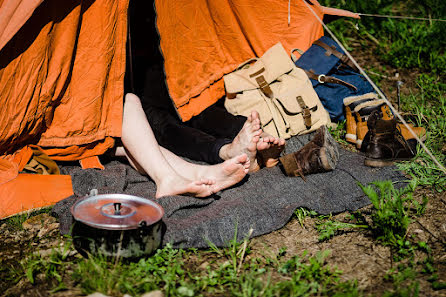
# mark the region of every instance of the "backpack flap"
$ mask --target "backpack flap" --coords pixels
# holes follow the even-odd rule
[[[224,76],[225,88],[229,98],[232,94],[236,94],[247,90],[251,90],[260,88],[268,97],[272,97],[272,95],[268,89],[268,85],[272,82],[276,80],[279,76],[292,70],[294,66],[293,62],[291,61],[281,43],[278,43],[266,51],[262,57],[258,59],[255,63],[251,64],[242,63],[237,70]]]
[[[282,116],[287,133],[291,135],[298,135],[308,133],[318,128],[322,125],[330,123],[330,119],[327,112],[322,105],[308,78],[303,70],[295,67],[291,72],[278,78],[277,82],[272,83],[271,87],[275,95],[273,102]],[[274,121],[280,122],[273,117]]]

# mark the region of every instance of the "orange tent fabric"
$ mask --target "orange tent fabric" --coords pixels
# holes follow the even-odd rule
[[[2,49],[7,42],[11,39],[24,24],[29,18],[37,7],[41,4],[43,0],[14,1],[0,0],[0,49]]]
[[[114,137],[121,137],[125,65],[126,61],[127,11],[129,0],[31,0],[27,1],[13,0],[0,0],[0,104],[2,108],[0,115],[0,168],[1,218],[27,209],[49,205],[72,194],[71,177],[61,175],[48,176],[19,174],[32,155],[30,146],[37,145],[54,160],[81,160],[100,155],[114,145]]]
[[[120,137],[121,133],[123,96],[123,83],[125,71],[128,0],[74,0],[60,1],[56,0],[32,1],[9,0],[0,2],[0,50],[0,99],[3,112],[0,115],[0,156],[3,167],[10,170],[0,170],[0,181],[4,182],[16,177],[14,161],[23,152],[28,144],[38,144],[55,160],[77,160],[103,154],[106,150],[114,145],[113,137]],[[15,158],[10,157],[13,153]]]
[[[22,212],[25,212],[31,209],[40,208],[52,205],[57,202],[69,196],[73,195],[71,177],[66,175],[47,175],[25,174],[20,174],[17,178],[1,185],[1,196],[0,219]]]
[[[165,61],[166,79],[170,95],[181,118],[185,121],[198,114],[222,97],[225,93],[222,77],[233,70],[241,63],[247,59],[262,55],[268,49],[280,41],[288,52],[295,47],[305,51],[317,39],[323,35],[323,28],[303,0],[291,1],[290,11],[288,11],[288,0],[224,0],[216,1],[194,0],[178,0],[174,1],[156,0],[157,22],[159,32],[161,37],[160,45]],[[321,19],[324,14],[333,14],[359,17],[355,14],[340,10],[331,9],[320,6],[318,2],[314,0],[309,3]],[[288,26],[288,12],[290,12],[291,22]]]

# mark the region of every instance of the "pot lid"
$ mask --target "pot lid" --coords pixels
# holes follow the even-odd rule
[[[163,208],[158,204],[150,200],[135,196],[120,194],[103,194],[88,197],[79,201],[72,206],[71,212],[75,220],[96,228],[111,230],[124,230],[135,229],[141,226],[149,226],[159,221],[164,214]]]

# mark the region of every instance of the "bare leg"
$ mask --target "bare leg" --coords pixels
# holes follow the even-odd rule
[[[122,140],[125,147],[125,151],[121,149],[116,150],[118,154],[125,154],[136,168],[145,172],[154,180],[157,185],[157,197],[186,193],[198,197],[203,197],[211,195],[214,192],[230,186],[236,183],[242,179],[246,173],[245,166],[249,166],[249,160],[244,156],[239,156],[222,164],[211,166],[206,170],[206,166],[199,166],[186,162],[158,145],[148,122],[143,111],[138,96],[131,94],[127,94],[125,98],[122,135]],[[207,175],[213,178],[206,178]],[[177,173],[181,171],[181,175]]]
[[[224,145],[220,150],[219,155],[223,160],[227,160],[242,153],[246,153],[250,161],[250,172],[257,171],[259,167],[256,161],[257,148],[257,144],[259,141],[260,136],[262,132],[260,125],[260,120],[256,111],[252,111],[251,115],[248,118],[240,131],[234,139],[232,143]]]
[[[137,168],[144,170],[155,182],[157,186],[157,192],[156,196],[161,197],[160,193],[167,195],[172,195],[186,193],[199,197],[204,197],[213,193],[210,187],[214,182],[208,180],[196,181],[184,178],[174,170],[164,157],[158,145],[143,111],[138,97],[132,94],[127,94],[125,98],[123,119],[122,136],[122,141],[126,150],[126,155],[133,164],[137,164]]]

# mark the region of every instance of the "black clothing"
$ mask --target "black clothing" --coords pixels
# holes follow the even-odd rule
[[[156,26],[156,12],[152,1],[131,1],[129,8],[129,17],[130,35],[128,47],[129,51],[125,82],[126,92],[133,92],[139,96],[150,125],[159,144],[176,154],[191,159],[214,164],[224,161],[219,157],[219,152],[222,146],[231,142],[241,129],[247,118],[240,116],[234,116],[226,111],[222,104],[218,103],[206,109],[199,115],[184,123],[179,119],[169,95],[165,81],[164,69],[163,65],[164,61],[159,48],[159,36]]]
[[[231,142],[242,128],[246,118],[242,116],[235,116],[229,113],[219,102],[209,107],[197,116],[186,122],[182,122],[178,117],[166,87],[163,66],[158,63],[149,67],[146,74],[146,78],[144,88],[144,93],[141,99],[142,105],[155,136],[159,144],[176,154],[193,160],[202,161],[212,164],[219,163],[223,161],[219,156],[219,152],[222,146]]]

